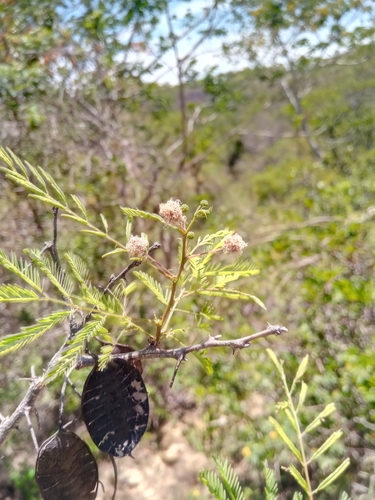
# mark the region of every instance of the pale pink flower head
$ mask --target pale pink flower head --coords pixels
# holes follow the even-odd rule
[[[148,251],[148,245],[147,243],[142,237],[138,236],[131,235],[125,248],[128,252],[130,258],[137,258],[135,257],[142,259],[147,255]]]
[[[159,214],[167,223],[176,227],[182,226],[186,219],[186,218],[183,214],[182,208],[180,200],[175,200],[171,199],[165,203],[161,203],[159,206]]]
[[[228,254],[233,254],[242,255],[243,251],[243,250],[247,245],[240,235],[236,233],[232,235],[228,235],[224,238],[222,248],[223,249],[223,253]]]

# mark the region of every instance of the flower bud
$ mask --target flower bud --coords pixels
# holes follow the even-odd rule
[[[187,235],[187,237],[189,240],[193,240],[195,237],[195,233],[191,231],[189,231]]]

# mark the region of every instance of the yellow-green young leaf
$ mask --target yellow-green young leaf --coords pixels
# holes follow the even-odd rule
[[[75,366],[78,357],[82,355],[86,341],[88,341],[95,336],[99,336],[101,337],[108,334],[108,330],[103,326],[106,320],[105,316],[102,317],[97,314],[81,328],[72,339],[67,342],[67,346],[55,366],[48,374],[48,381],[50,381],[57,376],[67,373],[71,368]]]
[[[300,380],[306,371],[308,363],[309,357],[307,354],[303,359],[299,366],[295,377],[293,381],[291,389],[291,393],[293,393],[293,391],[297,382]]]
[[[233,300],[251,300],[253,301],[262,308],[266,310],[266,308],[262,301],[257,297],[253,295],[242,292],[235,290],[228,289],[220,290],[214,289],[209,289],[197,290],[197,293],[201,295],[213,296],[227,298]]]
[[[22,328],[20,333],[5,336],[0,339],[0,356],[10,353],[23,347],[36,340],[49,330],[65,319],[69,317],[71,313],[69,310],[56,312],[46,317],[37,320],[36,324]]]
[[[117,248],[113,250],[102,255],[102,258],[105,258],[109,256],[114,255],[121,253],[126,253],[125,249],[121,248]]]
[[[83,204],[80,199],[76,196],[71,194],[71,197],[86,219],[87,219],[87,214],[85,206]]]
[[[140,210],[127,207],[120,207],[123,213],[124,213],[129,217],[133,218],[134,217],[138,217],[145,218],[153,220],[167,224],[164,219],[160,216],[156,214],[152,213],[150,213]]]
[[[5,284],[0,287],[0,302],[23,303],[28,302],[35,301],[39,300],[39,296],[35,291],[28,289],[22,288],[17,285],[9,285]]]
[[[273,426],[284,442],[301,463],[302,459],[301,454],[300,452],[292,442],[286,434],[285,432],[280,425],[273,417],[269,417],[269,420]]]
[[[11,180],[17,184],[22,186],[26,188],[27,190],[32,192],[36,195],[45,196],[45,192],[41,189],[36,186],[26,178],[21,175],[17,172],[12,173],[8,173],[7,172],[6,177]]]
[[[35,199],[36,199],[44,203],[61,209],[62,210],[66,210],[66,206],[58,201],[57,199],[53,198],[48,195],[43,194],[43,195],[30,194],[29,197]]]
[[[333,433],[327,440],[319,449],[315,451],[311,458],[310,457],[309,463],[316,459],[317,458],[330,448],[338,439],[340,439],[343,433],[341,430],[338,430]]]
[[[63,217],[73,220],[79,223],[81,223],[87,226],[87,222],[86,220],[82,218],[77,215],[63,213],[62,216]]]
[[[30,249],[25,249],[24,251],[41,271],[46,275],[51,282],[60,292],[63,296],[69,297],[73,290],[74,286],[69,276],[64,272],[59,269],[57,269],[55,264],[47,259],[38,251]]]
[[[284,411],[288,408],[290,407],[290,403],[287,401],[283,401],[281,402],[277,402],[276,405],[276,412],[278,412],[280,410]]]
[[[212,362],[210,358],[200,353],[196,352],[194,352],[194,355],[204,367],[207,374],[208,375],[212,375],[213,373],[213,367]]]
[[[340,466],[325,479],[322,482],[313,492],[313,494],[314,494],[325,489],[333,482],[349,467],[350,463],[350,459],[348,457]]]
[[[167,301],[165,299],[162,288],[161,284],[156,280],[148,274],[141,271],[133,271],[133,274],[149,288],[154,294],[159,301],[166,305],[167,305]]]
[[[254,264],[248,260],[241,260],[237,261],[233,264],[223,267],[219,265],[210,265],[207,269],[205,273],[208,276],[215,276],[236,275],[239,277],[244,277],[259,274],[259,270],[255,268]]]
[[[18,166],[22,173],[25,177],[26,179],[28,176],[27,170],[25,167],[23,161],[19,158],[8,148],[7,147],[7,151],[9,155],[9,158],[12,164],[12,170],[16,171],[14,164]]]
[[[99,230],[88,230],[84,229],[80,231],[88,234],[92,234],[99,237],[103,238],[107,238],[107,234]]]
[[[14,171],[15,169],[13,162],[10,156],[10,154],[8,154],[7,150],[2,147],[0,147],[0,159],[9,167],[11,171]],[[7,168],[3,167],[0,165],[1,172],[2,171],[7,171]],[[11,153],[11,152],[9,149],[9,153]]]
[[[137,287],[137,283],[135,281],[131,283],[124,288],[123,292],[125,296],[129,295],[134,291],[135,291]]]
[[[65,195],[61,189],[53,178],[49,173],[42,169],[40,171],[46,180],[50,185],[57,195],[60,200],[65,206],[66,208],[66,199]]]
[[[41,285],[40,277],[37,271],[23,260],[18,258],[13,254],[7,256],[5,252],[0,249],[0,265],[20,278],[24,281],[30,286],[36,290],[41,293],[43,291]]]
[[[305,401],[306,396],[308,387],[306,383],[302,381],[298,404],[297,409],[297,413],[299,410],[303,405]]]
[[[128,242],[130,238],[132,229],[132,217],[130,217],[128,216],[125,227],[124,235],[125,233],[125,241]]]
[[[113,340],[111,336],[108,332],[103,331],[100,335],[101,340],[102,340],[108,343],[109,345],[110,343],[113,349]]]
[[[47,192],[47,187],[41,173],[42,169],[39,167],[34,167],[29,163],[26,161],[25,163],[30,172],[34,175],[42,186],[44,191]]]
[[[294,492],[294,494],[292,500],[303,500],[303,496],[301,492],[297,491],[299,492]]]
[[[310,432],[314,429],[320,425],[320,423],[336,409],[334,403],[329,403],[322,412],[318,414],[318,415],[307,427],[304,432],[306,433]]]
[[[292,414],[289,408],[288,408],[286,409],[285,410],[285,414],[287,415],[288,419],[290,422],[293,428],[296,432],[298,431],[297,426],[295,419]]]
[[[300,473],[292,463],[287,469],[288,471],[302,488],[307,494],[308,492],[308,488],[306,480],[304,479]]]
[[[87,281],[89,272],[87,267],[84,261],[77,255],[72,252],[68,252],[64,254],[64,256],[68,262],[77,280],[80,284],[85,286]]]
[[[101,355],[102,355],[99,361],[99,370],[102,371],[106,368],[107,364],[111,361],[112,357],[112,355],[113,345],[106,345],[101,347]]]
[[[284,373],[283,368],[281,364],[275,354],[271,349],[267,348],[266,351],[268,354],[270,358],[275,365],[281,377],[284,377]]]
[[[108,233],[108,223],[104,215],[101,212],[100,216],[104,227],[105,228],[105,232]]]

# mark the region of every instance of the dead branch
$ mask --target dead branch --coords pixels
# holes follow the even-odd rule
[[[12,415],[3,419],[0,425],[0,447],[12,430],[16,428],[19,422],[24,415],[33,407],[35,403],[37,398],[42,390],[44,386],[44,377],[38,377],[30,386],[26,394]]]
[[[287,328],[279,325],[270,325],[267,329],[257,333],[241,338],[237,339],[219,340],[220,336],[210,337],[205,341],[200,343],[185,347],[173,349],[163,349],[153,344],[139,351],[134,351],[126,353],[112,355],[113,359],[135,360],[137,359],[168,358],[177,360],[175,369],[172,377],[171,384],[172,385],[182,361],[187,361],[186,355],[190,353],[218,347],[232,347],[233,354],[237,349],[241,349],[249,347],[254,340],[267,337],[271,335],[280,335],[287,332]],[[76,369],[81,369],[95,364],[94,359],[90,356],[83,356],[77,361]]]
[[[172,385],[182,361],[187,361],[186,355],[190,353],[218,347],[231,347],[233,352],[237,350],[249,347],[253,341],[261,338],[265,338],[271,335],[279,335],[288,331],[286,327],[278,325],[270,325],[267,329],[242,338],[237,339],[219,340],[219,336],[213,337],[209,337],[206,341],[186,347],[173,349],[162,349],[152,344],[144,349],[127,353],[117,354],[113,355],[114,359],[134,360],[137,359],[170,358],[177,360],[176,365],[171,382]],[[32,383],[24,397],[12,415],[2,418],[0,425],[0,447],[12,430],[16,428],[22,417],[26,416],[33,407],[40,393],[45,385],[46,377],[49,371],[59,358],[55,355],[44,376],[36,378]],[[80,369],[91,366],[95,364],[93,357],[84,355],[77,362],[76,369]]]

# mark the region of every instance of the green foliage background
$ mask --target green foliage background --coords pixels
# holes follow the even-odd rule
[[[160,12],[165,10],[164,2],[131,2],[131,8],[114,18],[118,2],[85,2],[76,16],[62,15],[63,2],[8,2],[0,7],[4,33],[0,41],[0,110],[2,117],[1,143],[32,164],[39,164],[53,176],[63,190],[78,195],[92,220],[100,225],[100,213],[104,213],[114,237],[121,240],[125,227],[119,204],[155,212],[159,203],[175,197],[192,206],[206,198],[215,209],[203,230],[237,229],[248,243],[247,254],[262,273],[243,283],[243,291],[257,295],[267,305],[267,313],[254,304],[240,304],[235,308],[222,298],[215,304],[224,321],[201,335],[245,336],[264,327],[266,322],[286,325],[290,332],[272,345],[292,375],[305,353],[310,355],[308,406],[315,412],[333,400],[338,410],[327,424],[344,430],[345,439],[336,444],[331,455],[322,457],[312,476],[317,482],[345,457],[351,457],[351,467],[325,498],[335,498],[345,489],[355,498],[372,498],[374,481],[375,415],[374,340],[374,279],[375,107],[374,103],[375,55],[369,25],[354,29],[343,48],[344,59],[298,58],[288,69],[276,62],[263,68],[254,57],[253,37],[244,29],[241,48],[252,62],[244,71],[221,74],[212,70],[202,77],[186,66],[183,75],[186,120],[194,125],[187,129],[185,151],[181,145],[182,124],[179,88],[143,78],[145,68],[115,59],[121,51],[134,49],[110,35],[143,22],[144,29],[138,43],[150,44]],[[233,463],[245,464],[242,482],[252,490],[254,499],[262,488],[262,461],[288,463],[289,457],[266,418],[282,393],[265,350],[270,341],[265,340],[231,357],[225,351],[212,353],[213,373],[208,375],[194,358],[183,366],[183,375],[176,380],[176,402],[166,395],[172,366],[157,361],[147,366],[148,384],[154,403],[153,430],[192,409],[204,425],[188,430],[189,439],[197,449],[230,457]],[[27,192],[1,177],[0,215],[1,247],[19,254],[24,247],[41,248],[51,237],[51,215],[45,205],[27,197]],[[17,379],[28,376],[32,365],[39,373],[62,341],[59,332],[48,343],[30,347],[26,355],[3,358],[0,373],[0,404],[3,415],[11,412],[28,384]],[[100,259],[108,250],[106,243],[79,232],[73,222],[62,221],[59,228],[59,251],[74,251],[86,261],[93,282],[102,285],[123,266],[122,254]],[[338,20],[350,2],[305,2],[298,20],[278,10],[276,2],[264,2],[256,15],[257,2],[250,2],[258,33],[279,32],[299,23],[312,30],[311,23],[324,23],[332,8],[342,8]],[[0,336],[18,331],[49,311],[34,305],[5,307],[1,304]],[[162,241],[165,268],[175,267],[176,244],[166,230],[156,230],[151,221],[139,221],[136,230],[146,232],[150,241]],[[41,436],[46,436],[55,426],[58,383],[50,389],[51,398],[43,400]],[[154,308],[151,296],[140,292],[133,306],[141,317]],[[300,98],[300,109],[296,111],[278,83],[286,78]],[[306,129],[316,139],[321,154],[318,159],[306,137]],[[19,449],[21,437],[14,433],[6,450]],[[281,471],[282,488],[287,492],[292,487],[288,476]],[[145,337],[137,334],[132,340],[134,347],[145,346]],[[310,7],[322,17],[312,19],[306,14]],[[1,283],[11,277],[1,268]],[[235,2],[222,2],[235,13]],[[74,415],[77,411],[72,400],[67,407]],[[6,471],[12,470],[12,461],[5,460]],[[77,384],[82,383],[82,375],[75,374]],[[186,345],[199,337],[192,334]]]

